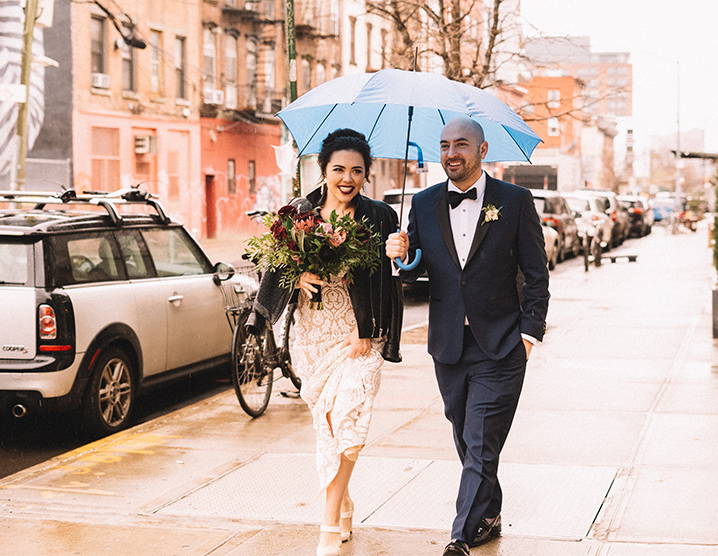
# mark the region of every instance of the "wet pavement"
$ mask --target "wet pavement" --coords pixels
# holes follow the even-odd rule
[[[718,343],[712,339],[711,294],[714,273],[705,229],[673,235],[658,227],[649,237],[630,241],[614,252],[638,254],[637,263],[618,262],[584,273],[581,261],[562,262],[552,274],[548,333],[543,344],[533,352],[518,413],[502,457],[500,473],[504,490],[504,536],[472,551],[472,555],[551,556],[718,556]],[[126,554],[137,556],[193,555],[274,556],[314,554],[322,505],[314,469],[314,435],[309,412],[299,399],[280,395],[293,389],[285,379],[278,381],[267,414],[255,420],[245,415],[230,390],[0,480],[0,548],[12,556]],[[385,365],[367,446],[358,462],[351,490],[356,502],[354,538],[342,547],[342,556],[440,556],[447,541],[460,468],[424,344],[425,325],[413,323],[402,347],[404,363]],[[205,243],[211,258],[233,261],[241,248],[228,239]]]

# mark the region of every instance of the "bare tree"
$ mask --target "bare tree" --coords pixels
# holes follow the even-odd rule
[[[505,40],[507,26],[518,26],[518,21],[508,22],[512,12],[504,7],[511,4],[511,0],[491,0],[487,8],[481,0],[366,0],[367,12],[380,15],[392,22],[394,31],[390,65],[411,70],[416,48],[420,54],[433,54],[441,60],[444,75],[450,79],[471,84],[481,88],[494,85],[496,68],[502,63],[496,55],[499,47]]]

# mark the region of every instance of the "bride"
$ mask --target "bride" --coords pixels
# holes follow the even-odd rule
[[[327,282],[310,273],[301,274],[296,285],[298,307],[295,345],[295,370],[302,380],[301,396],[310,407],[317,438],[317,467],[321,489],[326,490],[326,500],[317,552],[317,556],[335,556],[340,553],[341,543],[351,537],[354,505],[347,489],[357,458],[366,441],[374,400],[380,384],[380,369],[384,360],[400,362],[399,344],[403,304],[400,278],[392,276],[391,260],[382,255],[380,268],[372,274],[366,269],[355,269],[352,283],[348,287],[342,276],[332,276]],[[291,204],[318,211],[327,222],[333,210],[339,217],[349,213],[357,220],[366,216],[374,232],[381,232],[382,252],[387,236],[398,229],[398,219],[394,210],[384,203],[370,199],[360,193],[368,176],[372,161],[369,146],[363,134],[349,129],[340,129],[326,136],[317,159],[324,183],[304,199],[297,199]],[[289,301],[290,294],[278,294],[272,283],[277,280],[268,273],[263,280],[248,324],[252,326],[264,319],[275,322]],[[320,289],[324,309],[310,309],[311,295]]]

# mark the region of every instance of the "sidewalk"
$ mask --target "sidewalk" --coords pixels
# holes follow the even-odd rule
[[[581,260],[563,262],[552,274],[548,333],[543,344],[533,352],[517,417],[502,456],[500,472],[505,498],[503,537],[471,551],[474,556],[718,556],[718,344],[712,338],[711,302],[712,270],[705,229],[674,236],[658,227],[649,237],[627,242],[619,251],[638,255],[638,263],[607,264],[584,273]],[[244,415],[231,390],[0,480],[0,548],[11,556],[124,554],[136,556],[202,555],[223,556],[313,556],[322,506],[314,468],[314,434],[309,413],[301,400],[279,394],[292,388],[286,379],[278,382],[267,413],[255,421]],[[356,503],[354,538],[342,548],[342,556],[440,556],[448,538],[460,468],[424,344],[403,343],[404,363],[385,365],[368,444],[358,462],[351,489]],[[205,245],[211,258],[233,261],[234,245],[219,243]],[[424,327],[418,326],[406,338],[420,343]]]

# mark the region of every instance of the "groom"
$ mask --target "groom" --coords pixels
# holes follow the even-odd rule
[[[449,180],[422,191],[413,197],[407,233],[391,234],[386,244],[386,256],[413,259],[416,249],[422,248],[422,261],[415,270],[400,272],[404,281],[413,281],[426,269],[430,285],[428,349],[434,360],[436,376],[445,407],[445,414],[452,425],[455,444],[463,467],[450,542],[444,550],[444,556],[469,556],[469,547],[480,545],[501,533],[502,492],[497,477],[499,457],[516,411],[530,349],[543,338],[549,297],[547,262],[541,225],[529,190],[487,176],[480,166],[489,149],[481,126],[466,116],[448,121],[441,135],[441,162]]]

